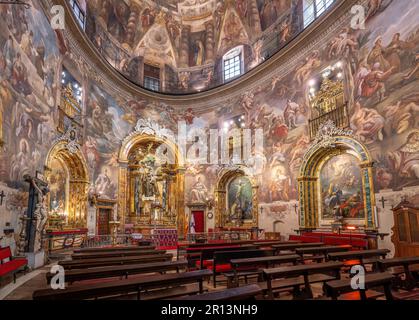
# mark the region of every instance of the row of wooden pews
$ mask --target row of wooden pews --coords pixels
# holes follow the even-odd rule
[[[68,286],[63,290],[46,289],[35,291],[33,295],[33,300],[78,300],[101,299],[130,299],[149,300],[173,298],[186,295],[201,294],[205,292],[204,283],[212,275],[210,270],[201,270],[190,272],[181,272],[187,270],[187,260],[181,260],[173,261],[173,254],[167,253],[152,246],[97,248],[79,249],[73,253],[72,260],[59,261],[59,265],[63,266],[65,270],[65,280]],[[54,274],[48,273],[46,276],[48,285],[52,281]]]
[[[354,250],[348,245],[332,246],[321,243],[275,242],[259,242],[224,245],[192,246],[186,254],[186,259],[173,260],[173,255],[152,246],[84,249],[78,250],[72,255],[72,260],[59,262],[66,270],[65,278],[68,285],[65,290],[56,290],[48,289],[36,291],[32,297],[37,300],[132,299],[149,300],[164,299],[199,300],[223,300],[274,299],[285,292],[291,293],[294,299],[314,299],[313,284],[320,284],[324,294],[319,299],[339,300],[352,299],[376,299],[382,297],[388,299],[410,299],[415,296],[414,290],[418,285],[419,258],[386,259],[389,250]],[[355,264],[374,267],[365,276],[366,290],[352,290],[348,269]],[[214,290],[221,276],[226,279],[227,289],[209,292],[213,290],[206,284],[212,277]],[[51,282],[55,275],[47,273],[47,283]],[[379,286],[378,292],[373,290]]]
[[[254,276],[261,291],[261,296],[271,300],[281,292],[292,292],[294,299],[313,299],[312,285],[316,283],[323,284],[324,299],[366,299],[382,297],[389,299],[397,298],[397,291],[392,291],[391,288],[408,290],[417,287],[418,279],[418,258],[391,259],[385,259],[390,250],[354,250],[348,245],[332,246],[321,243],[299,243],[294,241],[287,243],[271,243],[267,244],[253,243],[248,245],[259,246],[259,252],[258,256],[253,256],[258,250],[254,248],[250,248],[238,250],[234,248],[215,248],[213,253],[209,251],[208,247],[202,248],[200,267],[204,269],[209,269],[213,271],[214,288],[216,283],[216,276],[221,273],[227,280],[227,288],[232,289],[240,287],[240,278],[243,277],[247,286],[249,277]],[[348,271],[354,264],[366,267],[371,266],[372,272],[367,273],[365,280],[366,290],[353,291]],[[225,272],[214,272],[218,265],[222,266]],[[382,291],[376,292],[371,288],[382,287]],[[412,269],[408,271],[408,265],[413,265]],[[403,281],[399,276],[403,273]],[[396,284],[398,283],[403,283],[402,287]],[[397,264],[397,268],[392,264]]]

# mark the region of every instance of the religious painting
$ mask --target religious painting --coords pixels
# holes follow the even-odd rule
[[[50,192],[49,196],[50,198],[49,206],[51,214],[58,215],[64,215],[66,210],[67,200],[66,198],[67,190],[68,174],[65,167],[61,161],[55,158],[51,163],[51,171],[48,177],[48,181]]]
[[[361,170],[359,166],[359,162],[353,155],[347,154],[342,154],[334,157],[328,161],[326,163],[321,170],[320,177],[322,209],[322,219],[334,219],[336,215],[340,214],[346,219],[365,219]]]
[[[244,222],[253,219],[253,214],[252,185],[249,179],[243,176],[239,176],[234,178],[227,186],[228,208],[227,206],[228,214],[228,222],[233,224],[239,222],[243,223]]]

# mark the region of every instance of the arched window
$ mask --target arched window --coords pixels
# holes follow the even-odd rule
[[[305,28],[318,18],[318,17],[328,9],[335,0],[304,0],[304,28]]]
[[[228,52],[223,56],[223,70],[224,82],[227,82],[243,74],[243,68],[244,70],[243,61],[243,46],[239,46],[234,48]]]

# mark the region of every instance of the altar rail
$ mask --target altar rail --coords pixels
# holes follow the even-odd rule
[[[83,248],[91,248],[96,247],[109,246],[113,244],[113,239],[111,235],[97,235],[95,236],[88,236],[85,240],[82,245]],[[117,245],[130,244],[132,240],[132,238],[130,234],[118,234],[116,238],[116,243]]]

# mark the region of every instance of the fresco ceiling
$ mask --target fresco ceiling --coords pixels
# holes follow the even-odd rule
[[[301,31],[297,16],[301,10],[301,1],[281,0],[242,0],[238,1],[222,0],[196,0],[174,1],[127,0],[121,1],[110,0],[102,1],[95,0],[84,2],[87,14],[85,32],[108,62],[130,80],[136,84],[143,85],[144,77],[142,66],[147,63],[161,69],[160,78],[165,80],[159,91],[171,93],[188,93],[200,91],[222,84],[221,65],[223,56],[230,50],[238,46],[243,46],[243,73],[262,63],[268,55],[276,52]]]

